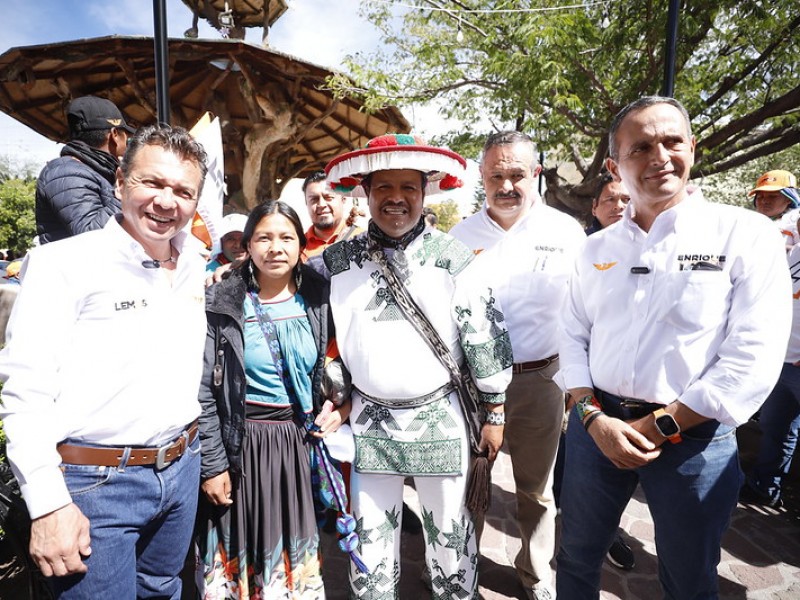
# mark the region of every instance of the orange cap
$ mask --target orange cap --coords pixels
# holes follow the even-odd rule
[[[750,191],[747,195],[751,195],[761,191],[779,191],[786,188],[797,188],[797,180],[793,174],[784,170],[773,170],[765,173],[758,178],[755,188]]]

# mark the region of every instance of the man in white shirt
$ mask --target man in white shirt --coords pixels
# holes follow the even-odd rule
[[[763,216],[735,207],[705,202],[699,189],[686,190],[696,144],[685,108],[672,98],[645,97],[625,107],[610,126],[608,170],[629,189],[631,200],[620,222],[589,237],[577,260],[564,315],[560,373],[575,405],[567,433],[565,474],[561,496],[562,534],[557,563],[557,590],[559,597],[575,600],[598,597],[601,564],[616,531],[620,515],[638,483],[642,485],[654,521],[660,580],[667,598],[717,598],[721,538],[728,525],[742,480],[734,428],[748,419],[766,397],[778,377],[791,323],[791,286],[779,232]]]
[[[579,248],[585,238],[581,226],[571,217],[544,204],[536,191],[536,180],[541,170],[532,140],[523,133],[510,131],[492,134],[485,143],[480,168],[487,201],[480,211],[455,226],[450,233],[478,254],[472,268],[480,270],[503,307],[514,356],[512,384],[507,389],[505,434],[511,459],[516,487],[517,515],[522,545],[514,564],[530,598],[553,598],[551,562],[554,553],[556,507],[552,492],[553,470],[564,417],[564,394],[551,378],[559,369],[557,328],[560,312],[566,299],[567,281]]]
[[[4,382],[0,412],[8,437],[8,456],[32,519],[30,553],[59,598],[181,598],[180,572],[186,555],[195,516],[199,482],[198,397],[205,333],[202,244],[182,230],[194,213],[206,172],[206,154],[184,129],[156,126],[142,129],[131,139],[117,174],[116,187],[123,211],[100,229],[35,248],[27,256],[23,274],[24,283],[10,319],[7,344],[0,357],[0,378]],[[73,269],[75,259],[90,263],[90,268]]]

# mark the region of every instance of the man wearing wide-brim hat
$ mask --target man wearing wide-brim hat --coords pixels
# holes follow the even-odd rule
[[[502,442],[504,391],[510,380],[512,357],[503,315],[490,289],[482,288],[463,271],[473,255],[461,242],[425,224],[422,214],[424,197],[460,186],[466,161],[450,150],[433,147],[411,135],[387,135],[371,140],[366,147],[335,158],[325,168],[331,188],[352,195],[367,195],[371,218],[367,232],[329,247],[322,256],[331,278],[331,303],[341,355],[354,381],[351,420],[356,449],[351,498],[361,545],[361,555],[369,574],[351,567],[351,591],[354,597],[395,597],[400,575],[400,529],[404,477],[414,477],[422,511],[427,563],[436,597],[471,598],[477,595],[477,548],[472,513],[465,507],[471,439],[493,460]],[[460,367],[477,386],[481,408],[466,414],[453,381]],[[479,411],[482,425],[468,429],[468,423]]]

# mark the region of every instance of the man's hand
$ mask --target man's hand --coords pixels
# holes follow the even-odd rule
[[[88,569],[81,559],[91,554],[89,521],[73,502],[65,506],[45,515],[32,520],[31,530],[30,553],[37,566],[45,577],[85,573]]]
[[[587,431],[603,454],[618,468],[629,469],[643,466],[655,460],[661,454],[661,449],[638,431],[630,424],[624,421],[604,415],[600,415],[593,422]]]
[[[232,495],[232,487],[229,472],[226,470],[219,474],[204,480],[201,484],[201,489],[212,504],[219,506],[227,506],[233,504]]]
[[[219,282],[223,279],[225,274],[232,268],[240,263],[237,260],[236,263],[230,263],[223,265],[219,267],[212,273],[207,275],[205,282],[205,286],[209,287],[214,284]]]
[[[500,425],[492,425],[487,423],[482,426],[481,433],[481,438],[479,448],[482,451],[488,449],[488,459],[490,463],[495,460],[503,441],[504,426]]]

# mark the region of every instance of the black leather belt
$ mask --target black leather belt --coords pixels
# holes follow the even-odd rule
[[[603,412],[610,416],[620,419],[625,420],[640,418],[664,406],[658,403],[652,403],[642,400],[620,397],[609,393],[599,389],[595,389],[595,396],[598,400],[603,408]]]

